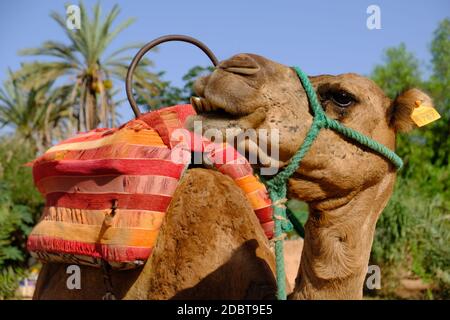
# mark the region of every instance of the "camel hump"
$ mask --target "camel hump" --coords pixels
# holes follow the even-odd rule
[[[170,205],[153,253],[136,282],[146,283],[147,290],[137,285],[130,290],[125,298],[136,299],[250,299],[275,298],[276,282],[274,276],[274,258],[267,239],[251,206],[247,200],[244,193],[231,178],[216,171],[197,168],[187,171],[175,193]]]

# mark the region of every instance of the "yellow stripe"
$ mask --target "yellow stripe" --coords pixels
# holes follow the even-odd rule
[[[64,150],[81,150],[98,148],[104,146],[112,144],[122,143],[124,142],[132,144],[150,146],[165,146],[161,138],[156,131],[150,129],[137,131],[129,129],[122,129],[113,134],[106,136],[102,138],[90,141],[78,142],[57,145],[49,149],[47,153]]]
[[[159,230],[134,229],[112,228],[108,228],[102,231],[100,226],[84,225],[74,224],[55,221],[48,221],[42,220],[33,230],[32,235],[41,236],[53,237],[71,241],[91,243],[98,243],[108,245],[133,246],[142,247],[153,247],[157,238]]]

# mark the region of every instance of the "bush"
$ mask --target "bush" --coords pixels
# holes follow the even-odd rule
[[[26,269],[18,268],[9,267],[0,270],[0,300],[6,299],[10,299],[15,297],[15,293],[19,285],[20,280],[24,279],[27,275]]]
[[[428,79],[422,78],[421,65],[417,58],[402,45],[386,50],[384,64],[376,66],[371,77],[392,99],[405,88],[418,87],[431,95],[435,107],[441,115],[441,119],[423,128],[418,129],[408,134],[399,136],[397,152],[405,160],[405,166],[400,172],[394,193],[388,205],[378,221],[372,252],[372,261],[380,266],[383,273],[383,287],[380,295],[392,296],[400,280],[406,277],[417,277],[430,284],[432,289],[424,293],[424,298],[450,298],[450,183],[450,140],[448,136],[450,128],[450,18],[442,21],[435,31],[430,46],[432,73]]]
[[[0,257],[0,299],[12,298],[20,280],[25,276],[28,265],[28,260],[29,256],[26,250],[26,238],[40,213],[43,205],[43,200],[33,185],[33,181],[30,168],[23,165],[34,157],[33,148],[23,143],[17,143],[14,139],[8,138],[3,138],[0,142]]]
[[[388,205],[382,214],[378,222],[372,252],[372,262],[380,266],[383,273],[383,289],[380,295],[395,296],[395,290],[401,278],[415,276],[430,284],[434,289],[423,297],[450,298],[450,275],[449,271],[450,261],[450,220],[449,171],[448,167],[434,167],[430,165],[423,165],[420,172],[408,177],[400,176],[397,182],[395,191]]]

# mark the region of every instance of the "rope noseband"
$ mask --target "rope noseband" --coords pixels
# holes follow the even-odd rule
[[[274,211],[273,217],[275,221],[275,236],[276,276],[278,285],[277,294],[278,299],[282,300],[286,300],[286,277],[284,263],[283,244],[284,234],[292,230],[292,225],[286,216],[286,207],[284,204],[287,200],[287,184],[288,180],[299,167],[301,161],[304,157],[317,137],[321,129],[332,129],[347,137],[352,139],[378,153],[391,161],[398,170],[403,166],[403,161],[397,154],[385,146],[353,129],[347,127],[335,120],[328,117],[325,113],[318,99],[315,91],[307,75],[297,67],[293,67],[297,74],[307,95],[312,111],[313,117],[313,121],[311,126],[302,145],[292,158],[287,166],[273,178],[265,182],[268,187],[270,197],[273,203]]]

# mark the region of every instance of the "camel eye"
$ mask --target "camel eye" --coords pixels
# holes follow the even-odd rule
[[[355,100],[352,95],[345,91],[339,91],[335,92],[332,92],[330,95],[331,99],[334,103],[340,107],[347,107],[354,103],[356,101]]]

